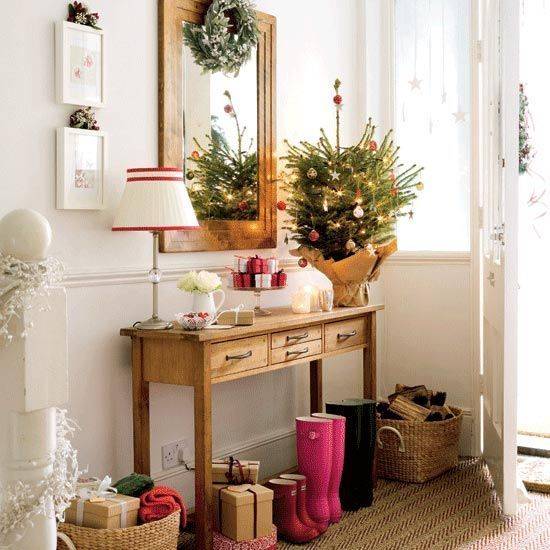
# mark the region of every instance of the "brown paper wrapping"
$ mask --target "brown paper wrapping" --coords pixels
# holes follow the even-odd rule
[[[227,537],[238,542],[271,535],[273,519],[272,511],[273,501],[273,491],[261,485],[251,485],[229,486],[225,484],[212,484],[214,523],[215,529]],[[254,493],[256,497],[256,513],[254,509]]]
[[[226,484],[230,482],[226,475],[229,471],[229,464],[227,460],[220,460],[218,461],[214,460],[212,464],[212,482],[215,483]],[[259,461],[249,461],[243,460],[239,462],[242,467],[245,479],[250,481],[255,484],[258,482],[260,463]],[[240,476],[240,471],[237,465],[234,464],[232,472],[233,475],[237,480]]]
[[[220,313],[217,319],[217,323],[223,325],[254,325],[254,310],[242,310],[238,311],[232,310],[228,310]]]
[[[325,260],[321,252],[305,246],[301,246],[297,249],[289,251],[292,256],[306,258],[310,264],[324,274],[332,283],[334,291],[334,306],[364,306],[369,304],[369,283],[378,279],[382,263],[397,250],[397,243],[395,239],[385,244],[375,247],[376,254],[372,255],[368,250],[362,249],[350,256],[342,260],[336,261],[332,259]]]
[[[121,501],[127,501],[126,527],[136,526],[138,518],[138,511],[141,499],[120,494],[116,494],[111,498],[106,499],[101,502],[90,502],[89,500],[84,503],[83,519],[82,526],[87,527],[101,529],[117,529],[121,527]],[[77,503],[78,499],[74,499],[65,513],[65,521],[68,523],[76,524],[77,516]]]

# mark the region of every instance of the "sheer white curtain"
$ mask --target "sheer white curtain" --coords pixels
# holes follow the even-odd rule
[[[550,328],[550,214],[548,210],[550,202],[550,75],[545,65],[545,53],[550,47],[550,0],[524,0],[521,5],[520,78],[529,102],[528,113],[530,143],[534,153],[527,172],[519,177],[520,195],[519,274],[520,281],[519,302],[519,331],[518,426],[521,431],[550,434],[550,414],[548,410],[548,388],[550,384],[549,332]]]
[[[470,172],[470,0],[395,0],[395,83],[394,122],[396,141],[401,147],[401,159],[405,164],[414,163],[424,166],[423,180],[425,187],[413,207],[414,217],[401,219],[397,230],[400,250],[453,251],[467,251],[470,247],[469,194]]]

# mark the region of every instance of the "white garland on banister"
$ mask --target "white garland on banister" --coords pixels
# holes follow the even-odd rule
[[[76,484],[79,474],[77,459],[77,451],[73,448],[70,440],[78,426],[67,417],[67,410],[56,409],[56,449],[52,456],[53,462],[52,473],[43,480],[34,484],[18,481],[0,487],[0,549],[6,549],[22,538],[25,530],[33,525],[33,517],[39,515],[54,516],[61,522],[64,518],[64,512],[69,506],[76,493]],[[11,541],[6,545],[5,540],[11,534]],[[14,534],[17,529],[18,533]]]
[[[13,256],[0,254],[0,338],[6,343],[12,342],[13,336],[9,331],[9,324],[12,318],[20,316],[22,312],[32,306],[32,298],[47,295],[49,287],[60,282],[63,276],[63,265],[57,258],[49,258],[40,262],[25,262]],[[21,336],[25,337],[29,327],[25,327]]]

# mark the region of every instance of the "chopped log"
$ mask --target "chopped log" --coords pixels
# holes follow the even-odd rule
[[[396,391],[388,397],[389,403],[393,402],[398,395],[400,395],[412,401],[414,397],[421,396],[427,396],[429,395],[428,391],[424,385],[412,386],[407,386],[400,384],[396,384]]]
[[[440,412],[444,420],[455,417],[454,413],[452,411],[448,406],[444,405],[442,406],[432,405],[430,409],[433,412]]]
[[[434,394],[431,398],[431,405],[440,406],[444,406],[445,404],[446,399],[447,395],[446,392],[439,392],[439,391],[434,393]]]
[[[421,395],[417,395],[413,397],[412,401],[417,404],[423,407],[428,408],[430,407],[430,401],[428,396]]]
[[[390,409],[387,410],[387,411],[382,414],[381,415],[381,419],[390,420],[406,420],[400,414],[396,413]]]
[[[389,410],[403,417],[405,420],[422,422],[428,417],[431,411],[428,409],[417,404],[399,394],[390,404]]]

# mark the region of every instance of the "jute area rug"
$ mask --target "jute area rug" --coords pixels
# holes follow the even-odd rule
[[[312,543],[300,546],[279,542],[278,550],[300,549],[305,550],[449,550],[453,549],[476,550],[482,549],[501,550],[537,550],[550,549],[550,495],[531,493],[532,503],[521,506],[518,514],[512,518],[502,517],[486,467],[477,458],[461,461],[458,467],[433,481],[423,484],[410,484],[381,480],[376,491],[374,505],[361,511],[345,514],[340,523],[330,527],[327,532]],[[192,548],[192,544],[188,538],[180,548]]]
[[[527,490],[545,493],[550,493],[550,458],[544,457],[540,457],[522,455],[518,457],[518,470],[520,477],[523,481]]]

